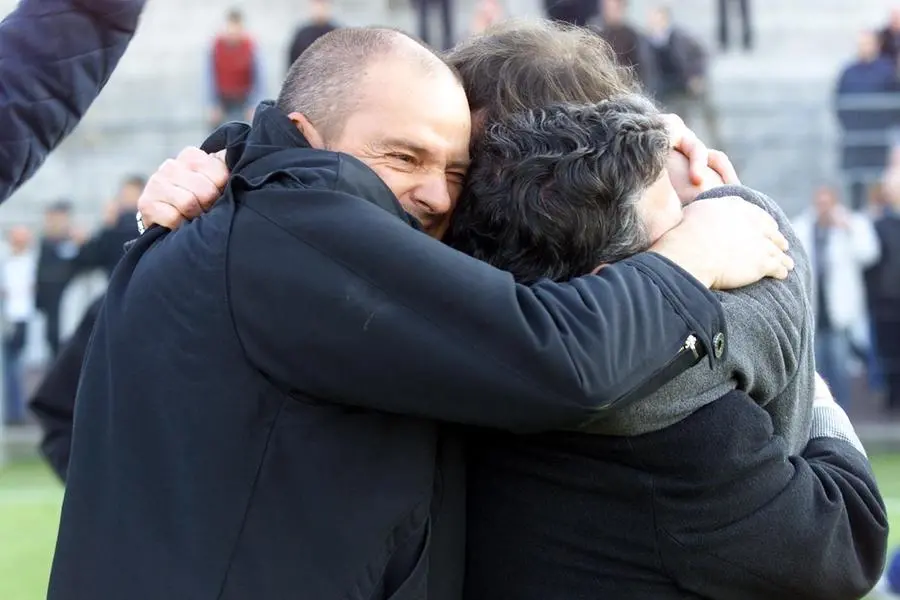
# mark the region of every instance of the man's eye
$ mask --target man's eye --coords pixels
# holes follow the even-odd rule
[[[408,164],[415,164],[416,158],[408,154],[398,153],[392,153],[390,157]]]
[[[460,184],[460,185],[464,184],[465,180],[465,174],[461,173],[450,172],[446,175],[448,180],[455,184]]]

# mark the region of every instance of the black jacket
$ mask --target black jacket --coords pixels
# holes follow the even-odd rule
[[[462,553],[431,529],[454,523],[442,501],[459,497],[442,465],[446,454],[435,419],[527,431],[574,426],[597,417],[666,365],[692,331],[706,344],[724,326],[713,294],[654,254],[628,260],[568,284],[516,285],[510,275],[456,252],[415,229],[384,182],[354,157],[311,149],[293,125],[276,108],[261,109],[249,137],[232,145],[226,158],[233,173],[222,200],[206,215],[170,234],[154,228],[138,240],[114,273],[87,355],[77,398],[72,458],[48,598],[265,598],[356,599],[459,598]]]
[[[41,240],[37,264],[36,277],[35,303],[38,310],[47,313],[58,311],[63,294],[72,277],[74,261],[78,254],[79,250],[75,242],[69,239],[61,240],[54,240],[46,238]]]
[[[30,408],[40,424],[43,435],[40,446],[41,451],[53,470],[61,480],[65,483],[71,449],[75,399],[84,357],[102,301],[102,297],[90,306],[76,330],[57,356],[29,403]]]
[[[877,582],[885,561],[888,527],[886,511],[866,457],[849,442],[831,437],[815,437],[798,456],[790,456],[782,437],[774,435],[770,417],[756,403],[740,392],[732,392],[668,429],[636,437],[613,437],[557,433],[522,436],[489,432],[470,442],[466,600],[565,600],[599,598],[638,600],[698,599],[757,600],[850,600],[863,597]]]
[[[49,153],[75,126],[102,89],[124,52],[134,33],[145,0],[24,0],[0,24],[0,79],[3,83],[0,93],[0,201],[6,198],[35,172]]]

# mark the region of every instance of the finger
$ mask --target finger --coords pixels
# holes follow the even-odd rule
[[[198,160],[193,166],[193,170],[202,175],[214,185],[217,191],[216,197],[220,196],[226,185],[230,175],[229,169],[224,161],[224,151],[222,151],[220,158],[219,153],[212,155],[205,155],[202,160]]]
[[[199,173],[206,177],[216,188],[219,192],[218,196],[224,188],[230,174],[224,160],[225,154],[224,150],[211,155],[204,152],[198,148],[194,147],[187,147],[181,151],[175,161],[193,172]],[[198,194],[202,200],[202,195]]]
[[[172,206],[165,203],[157,202],[150,207],[146,212],[142,210],[142,219],[144,226],[148,228],[153,225],[159,225],[173,230],[178,228],[184,219],[180,212]]]
[[[221,193],[218,187],[205,175],[189,169],[183,162],[171,159],[164,162],[158,171],[159,177],[156,182],[159,186],[158,198],[171,204],[181,211],[187,218],[194,218],[212,206]],[[204,159],[215,160],[209,159],[208,155],[204,155]]]
[[[683,120],[676,115],[666,115],[667,127],[673,147],[683,153],[689,159],[689,174],[691,182],[695,185],[702,185],[704,172],[709,162],[709,152],[705,144],[685,125]]]
[[[190,171],[180,171],[177,175],[173,176],[171,181],[174,185],[190,194],[191,198],[186,200],[192,204],[196,203],[197,207],[203,212],[207,211],[221,195],[221,189],[203,173]]]
[[[795,267],[795,262],[788,254],[784,253],[782,256],[782,262],[785,267],[788,271],[793,271]]]
[[[740,180],[732,163],[728,157],[724,152],[717,150],[708,150],[708,166],[720,176],[725,184],[732,185],[740,185]]]
[[[765,276],[781,280],[787,279],[788,274],[788,270],[786,266],[782,261],[779,255],[775,254],[768,257],[765,264]]]
[[[786,237],[779,231],[774,232],[769,234],[769,238],[782,252],[786,252],[790,249],[790,245]]]

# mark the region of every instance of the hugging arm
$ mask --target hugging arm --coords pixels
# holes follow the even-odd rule
[[[5,199],[35,172],[47,156],[77,124],[104,86],[125,50],[135,31],[144,0],[23,0],[15,10],[0,23],[0,173],[0,200]]]
[[[665,259],[651,254],[640,255],[568,284],[541,283],[530,288],[516,284],[510,275],[453,250],[415,230],[384,211],[345,194],[289,190],[248,192],[235,217],[229,249],[229,288],[235,324],[249,360],[278,385],[303,397],[422,417],[525,431],[575,426],[602,415],[675,356],[691,333],[707,344],[723,327],[718,303],[708,290]],[[254,195],[303,204],[302,218],[277,226]]]
[[[682,437],[698,447],[682,450],[704,458],[691,469],[700,485],[687,501],[684,488],[690,487],[692,474],[679,479],[678,486],[659,495],[671,518],[660,525],[660,542],[663,563],[682,587],[704,597],[749,600],[757,598],[791,598],[815,600],[842,600],[862,597],[877,583],[886,555],[888,525],[886,511],[869,463],[844,412],[835,404],[815,407],[811,438],[801,454],[789,457],[783,438],[774,435],[764,411],[736,392],[697,412],[691,425],[696,431]]]

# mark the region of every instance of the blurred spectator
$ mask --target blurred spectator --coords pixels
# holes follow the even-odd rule
[[[35,257],[32,252],[32,234],[25,226],[15,226],[8,233],[9,254],[2,265],[2,286],[4,334],[3,338],[4,380],[4,420],[6,424],[22,424],[25,419],[24,398],[23,393],[21,356],[25,347],[28,325],[34,315],[34,300],[36,273]]]
[[[71,227],[71,206],[66,202],[59,202],[49,207],[45,213],[38,260],[35,307],[43,314],[45,321],[45,335],[52,359],[58,353],[60,341],[60,307],[64,291],[71,277],[72,262],[78,254],[78,246]]]
[[[884,191],[888,205],[873,225],[881,245],[881,255],[879,261],[865,273],[868,299],[880,364],[886,384],[888,409],[896,416],[900,415],[900,169],[893,168],[885,176]]]
[[[596,18],[592,26],[605,41],[609,44],[616,55],[620,64],[633,69],[645,92],[651,95],[656,96],[658,84],[658,73],[654,55],[647,37],[627,22],[627,5],[626,0],[602,0],[602,22]]]
[[[867,198],[866,187],[881,177],[887,158],[889,130],[896,124],[896,97],[897,83],[896,70],[892,61],[880,55],[878,39],[874,32],[864,31],[859,35],[856,60],[847,66],[841,73],[837,87],[837,114],[843,133],[843,151],[842,166],[852,190],[851,201],[854,209],[860,209]]]
[[[470,30],[470,34],[477,35],[483,32],[487,29],[503,20],[506,15],[500,0],[480,0],[476,7]]]
[[[896,64],[900,55],[900,6],[891,10],[889,22],[879,33],[879,37],[880,51],[881,55],[889,59]]]
[[[701,44],[689,33],[673,24],[670,7],[659,6],[651,9],[648,20],[649,27],[648,36],[658,72],[658,100],[668,110],[682,117],[691,127],[695,127],[693,117],[698,110],[701,114],[707,130],[704,138],[713,148],[722,148],[717,116],[708,91],[707,78],[707,55]]]
[[[255,41],[245,29],[242,12],[233,10],[228,13],[224,30],[214,40],[209,61],[208,74],[211,109],[210,116],[210,124],[214,127],[228,121],[251,120],[253,111],[262,94],[262,73],[259,54]]]
[[[426,43],[440,50],[447,50],[455,44],[453,25],[453,20],[454,4],[453,0],[414,0],[417,4],[418,16],[419,37]],[[442,33],[442,42],[440,46],[435,43],[434,39],[430,34],[430,27],[429,26],[431,11],[436,5],[440,12],[440,16]]]
[[[288,56],[288,69],[301,54],[320,37],[340,27],[333,19],[331,0],[310,0],[310,20],[297,29],[290,46]]]
[[[847,409],[850,399],[851,328],[865,319],[865,305],[864,270],[878,260],[879,247],[872,223],[866,216],[852,212],[840,204],[837,194],[831,187],[821,187],[815,194],[812,208],[793,221],[797,236],[811,260],[816,293],[815,304],[816,329],[815,336],[816,365],[820,373],[829,384],[838,403]]]
[[[98,269],[103,271],[108,278],[123,255],[125,244],[138,236],[136,217],[138,200],[146,183],[143,177],[136,175],[131,175],[124,180],[116,198],[107,208],[103,227],[82,246],[72,265],[71,275]]]
[[[569,23],[580,26],[585,26],[590,22],[597,19],[600,15],[601,2],[598,0],[544,0],[544,5],[546,14],[549,19]]]
[[[729,24],[729,19],[731,15],[731,8],[736,4],[738,5],[740,21],[741,21],[742,41],[744,50],[748,51],[752,49],[753,43],[753,31],[750,12],[750,0],[719,0],[718,5],[719,40],[721,50],[727,51],[730,45]]]

